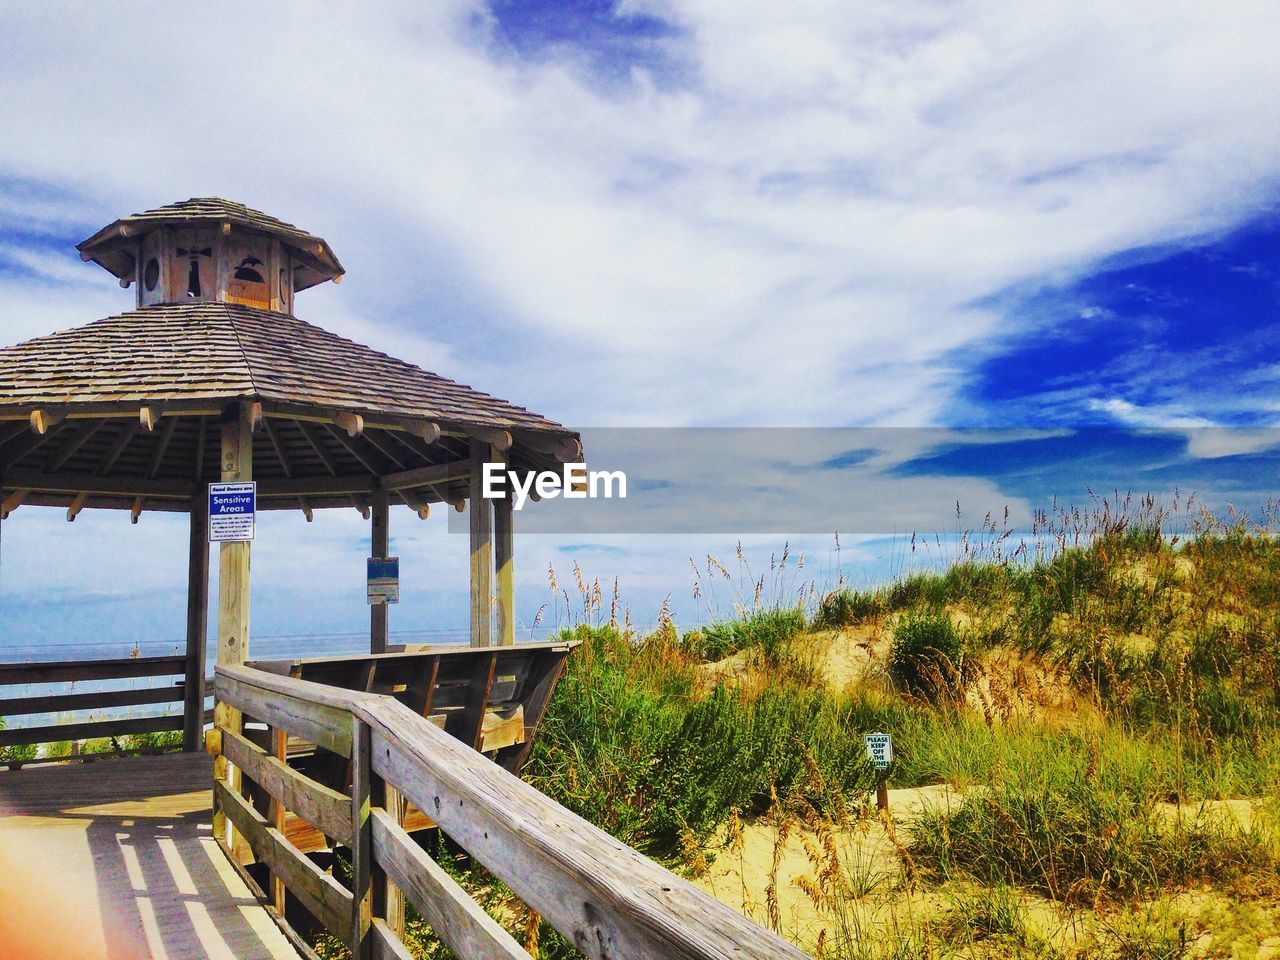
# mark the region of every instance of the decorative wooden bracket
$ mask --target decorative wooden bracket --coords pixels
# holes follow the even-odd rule
[[[10,513],[23,503],[29,491],[23,490],[18,490],[11,493],[0,505],[0,519],[7,519]]]
[[[30,417],[31,428],[35,433],[44,436],[50,428],[65,420],[65,414],[54,413],[44,409],[36,409],[31,412]]]
[[[88,497],[88,493],[82,492],[76,494],[68,508],[67,513],[67,518],[68,522],[73,522],[84,507]]]
[[[353,438],[361,434],[364,429],[364,419],[361,415],[348,412],[340,413],[335,417],[335,422],[346,431],[348,436]]]
[[[481,441],[490,444],[499,451],[504,452],[512,446],[512,437],[509,431],[504,429],[481,427],[472,427],[467,429],[471,437]]]
[[[428,444],[433,444],[438,441],[441,435],[441,428],[437,423],[430,421],[407,421],[405,425],[408,433],[418,437]]]
[[[430,510],[430,506],[428,502],[410,491],[398,491],[398,494],[411,509],[413,509],[420,519],[425,520],[429,517]]]
[[[521,435],[520,440],[522,444],[534,450],[553,455],[559,462],[575,462],[581,460],[582,450],[581,442],[576,437],[550,436],[543,434],[526,433]]]

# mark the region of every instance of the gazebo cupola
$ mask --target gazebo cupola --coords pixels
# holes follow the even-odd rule
[[[96,262],[119,279],[122,286],[136,285],[136,306],[215,300],[291,314],[295,293],[330,279],[340,281],[343,268],[325,241],[280,220],[240,204],[218,198],[195,198],[118,219],[77,246],[83,260]]]

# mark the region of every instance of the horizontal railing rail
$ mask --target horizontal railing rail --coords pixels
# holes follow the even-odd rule
[[[0,663],[0,686],[62,682],[75,682],[182,674],[185,669],[186,657],[176,656],[132,657],[115,659],[12,663]]]
[[[405,958],[399,897],[406,896],[459,960],[495,957],[528,959],[528,954],[401,826],[404,799],[424,813],[452,840],[589,957],[694,960],[800,960],[808,955],[584,820],[392,697],[346,690],[239,666],[218,666],[214,686],[223,711],[207,742],[216,757],[215,834],[232,861],[255,859],[271,870],[271,906],[285,927],[286,893],[360,958]],[[289,767],[286,749],[289,735],[314,743],[349,762],[348,792],[338,792]],[[293,846],[288,837],[288,816],[304,820],[350,851],[350,873],[328,870]],[[241,714],[270,725],[272,752],[253,744],[238,728]]]
[[[120,712],[123,708],[187,702],[186,679],[187,657],[176,656],[136,657],[97,660],[0,663],[0,718],[49,715],[60,716],[95,711]],[[28,746],[184,730],[185,708],[180,706],[178,712],[156,716],[111,716],[98,719],[73,719],[40,725],[12,726],[0,730],[0,748]],[[158,678],[167,676],[181,678],[167,684],[83,691],[29,693],[22,696],[6,697],[1,694],[5,688]],[[15,766],[40,758],[14,759],[0,755],[0,765]]]

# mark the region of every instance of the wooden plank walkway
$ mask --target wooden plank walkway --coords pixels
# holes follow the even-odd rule
[[[237,960],[297,960],[299,956],[220,851],[211,835],[211,759],[201,752],[27,768],[0,773],[0,960],[41,957],[51,960],[190,960],[209,957]]]

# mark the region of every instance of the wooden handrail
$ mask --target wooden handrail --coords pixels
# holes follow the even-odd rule
[[[0,747],[84,740],[109,737],[182,730],[184,717],[179,714],[153,717],[129,717],[110,720],[52,724],[38,727],[23,727],[0,730]]]
[[[176,656],[136,657],[83,661],[78,660],[42,662],[0,663],[0,686],[146,677],[185,673],[186,657]]]
[[[378,780],[402,794],[585,954],[599,960],[627,957],[690,960],[801,960],[808,955],[584,820],[391,697],[346,690],[244,667],[218,666],[215,678],[216,697],[250,716],[263,719],[352,759],[351,829],[353,874],[348,915],[339,916],[347,900],[338,901],[291,857],[276,849],[283,836],[236,794],[220,784],[219,802],[230,820],[293,893],[292,882],[308,885],[298,899],[316,905],[313,915],[350,944],[356,957],[403,955],[392,926],[371,914],[370,876],[375,866],[392,878],[433,922],[433,928],[461,960],[483,956],[520,957],[524,951],[490,925],[457,885],[423,862],[421,852],[410,848],[391,813],[370,805],[370,782]],[[310,796],[314,791],[255,755],[245,766],[256,768],[271,796],[282,803],[289,789]],[[237,742],[220,730],[211,739],[211,747],[231,760]],[[331,815],[339,816],[336,798],[329,797]]]
[[[86,693],[54,694],[16,698],[0,698],[0,716],[7,717],[36,714],[61,714],[79,711],[180,701],[185,697],[184,682],[180,681],[166,686],[112,690]]]
[[[187,664],[185,656],[134,657],[83,661],[76,660],[12,663],[0,663],[0,690],[20,685],[63,684],[183,675]],[[43,693],[18,697],[0,697],[0,718],[48,714],[59,716],[86,711],[111,710],[124,707],[171,703],[186,699],[185,679],[167,685],[66,693]],[[184,715],[160,716],[113,716],[59,722],[45,725],[0,729],[0,748],[183,730]],[[43,759],[4,760],[4,765],[13,767]]]

